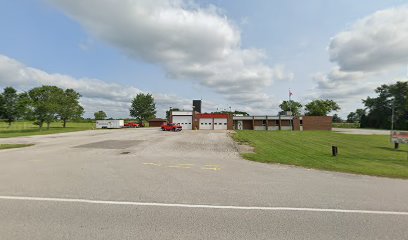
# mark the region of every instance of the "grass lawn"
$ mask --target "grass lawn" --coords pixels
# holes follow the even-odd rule
[[[67,123],[67,127],[65,128],[62,127],[62,123],[58,122],[52,123],[50,128],[48,131],[45,126],[40,132],[39,127],[30,122],[26,122],[28,121],[22,122],[18,122],[12,123],[10,128],[6,122],[0,122],[0,138],[5,138],[25,136],[38,135],[52,134],[59,133],[79,131],[92,129],[95,127],[95,123],[89,122],[79,123],[71,122]]]
[[[6,149],[17,148],[28,147],[33,145],[31,144],[0,144],[0,150]]]
[[[275,131],[271,132],[263,131],[247,131],[238,131],[232,136],[236,141],[256,147],[255,148],[255,153],[243,154],[243,157],[249,160],[267,163],[279,163],[326,170],[380,176],[408,179],[408,146],[400,145],[400,150],[394,150],[392,145],[389,140],[389,136],[367,135],[350,135],[331,132],[315,131],[295,132],[285,131]],[[332,144],[338,146],[339,155],[336,157],[331,157],[331,148]]]

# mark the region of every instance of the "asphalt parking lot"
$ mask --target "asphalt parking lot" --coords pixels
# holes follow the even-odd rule
[[[408,181],[320,171],[280,165],[269,165],[242,160],[226,131],[204,131],[162,132],[157,129],[138,129],[103,130],[9,139],[0,139],[0,143],[36,143],[33,147],[0,151],[0,239],[7,239],[408,239]]]

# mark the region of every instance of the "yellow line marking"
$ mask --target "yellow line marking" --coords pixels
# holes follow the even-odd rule
[[[192,167],[187,166],[182,166],[178,165],[176,166],[166,166],[169,168],[179,168],[188,169]]]
[[[217,167],[212,168],[208,167],[202,168],[204,170],[211,170],[218,171],[222,169]]]
[[[162,166],[160,164],[152,163],[142,163],[145,165],[149,165],[158,166]]]

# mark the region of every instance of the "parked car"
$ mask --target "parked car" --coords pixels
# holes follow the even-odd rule
[[[163,124],[161,127],[162,131],[180,131],[182,130],[182,126],[179,125],[174,123],[169,123],[167,124]]]
[[[134,122],[131,122],[124,124],[124,127],[127,128],[139,128],[140,126],[140,124]]]

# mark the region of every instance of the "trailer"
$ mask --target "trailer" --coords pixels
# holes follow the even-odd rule
[[[124,125],[124,120],[97,120],[96,123],[96,128],[99,129],[118,129],[123,127]]]

